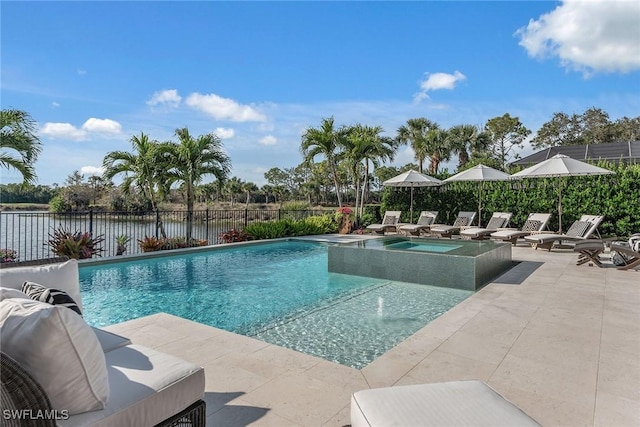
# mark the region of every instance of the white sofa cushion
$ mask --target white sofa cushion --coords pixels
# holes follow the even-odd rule
[[[82,311],[82,304],[79,283],[78,261],[74,259],[61,263],[50,264],[39,266],[17,267],[0,269],[0,286],[21,290],[24,281],[31,281],[47,287],[59,289],[68,293]]]
[[[351,401],[351,427],[396,426],[481,426],[539,426],[539,424],[517,407],[481,381],[455,381],[443,383],[424,384],[373,389],[360,391],[353,394]]]
[[[88,324],[74,312],[63,306],[58,306],[27,299],[12,298],[0,301],[0,339],[3,351],[22,365],[42,387],[48,396],[54,409],[67,410],[72,414],[103,409],[109,398],[110,391],[105,357],[96,335]]]
[[[0,287],[0,301],[11,298],[20,298],[29,299],[29,296],[17,289],[5,287]]]
[[[104,353],[107,353],[118,348],[131,344],[131,342],[128,338],[124,337],[118,335],[98,328],[92,327],[92,329],[96,336]]]
[[[104,410],[84,413],[71,417],[67,420],[58,420],[58,425],[64,427],[92,425],[92,427],[131,426],[150,426],[155,425],[179,412],[203,398],[205,383],[204,370],[200,367],[171,355],[141,346],[133,344],[106,353],[110,387],[114,391]]]

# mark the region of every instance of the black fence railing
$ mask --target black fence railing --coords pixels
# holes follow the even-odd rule
[[[186,225],[187,211],[167,211],[138,213],[122,212],[97,212],[91,211],[60,214],[56,213],[41,212],[11,211],[0,213],[0,251],[15,253],[18,260],[23,261],[53,257],[54,255],[48,242],[55,229],[62,228],[71,232],[89,232],[94,237],[102,236],[105,240],[101,243],[103,257],[117,255],[117,236],[126,236],[131,239],[127,246],[126,254],[141,252],[137,241],[149,237],[163,237],[162,230],[170,238],[186,238]],[[234,229],[240,230],[253,222],[264,222],[286,218],[299,220],[314,215],[319,215],[333,212],[325,210],[217,210],[208,209],[193,211],[192,239],[207,240],[209,245],[218,243],[219,234]]]

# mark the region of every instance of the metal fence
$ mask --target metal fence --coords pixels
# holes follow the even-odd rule
[[[0,212],[0,250],[10,250],[15,251],[20,261],[46,258],[54,256],[48,243],[55,229],[62,228],[71,232],[89,232],[94,237],[102,236],[105,240],[101,243],[103,257],[116,255],[117,247],[116,236],[126,235],[131,239],[127,246],[127,254],[141,252],[137,241],[151,236],[160,238],[162,227],[168,238],[184,238],[186,234],[186,223],[187,211],[167,211],[138,213],[122,212],[96,212],[92,211],[61,214],[42,212],[10,211],[12,212]],[[217,244],[220,233],[233,229],[240,230],[254,222],[265,222],[287,218],[299,220],[314,215],[320,215],[332,212],[325,210],[215,210],[208,209],[193,211],[192,238],[200,240],[207,240],[209,244]]]

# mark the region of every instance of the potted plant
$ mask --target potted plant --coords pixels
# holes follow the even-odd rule
[[[126,246],[131,240],[130,236],[124,235],[120,235],[116,237],[117,249],[116,256],[123,255],[126,250],[127,250],[127,246]]]
[[[53,253],[59,256],[67,256],[76,259],[86,259],[101,255],[103,248],[99,246],[104,240],[103,236],[93,237],[91,233],[78,231],[72,232],[66,229],[60,225],[53,233],[49,235],[48,245],[51,246]]]

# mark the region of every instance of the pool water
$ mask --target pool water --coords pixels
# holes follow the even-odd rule
[[[250,336],[356,368],[361,368],[472,294],[468,291],[442,288],[327,272],[327,245],[296,240],[196,252],[185,254],[79,267],[85,319],[94,326],[105,326],[160,312],[164,312],[229,331]]]
[[[447,243],[437,243],[433,242],[427,243],[417,243],[410,241],[403,241],[396,243],[390,244],[386,246],[386,249],[397,250],[407,250],[429,252],[445,253],[462,247],[462,245],[459,245]]]

